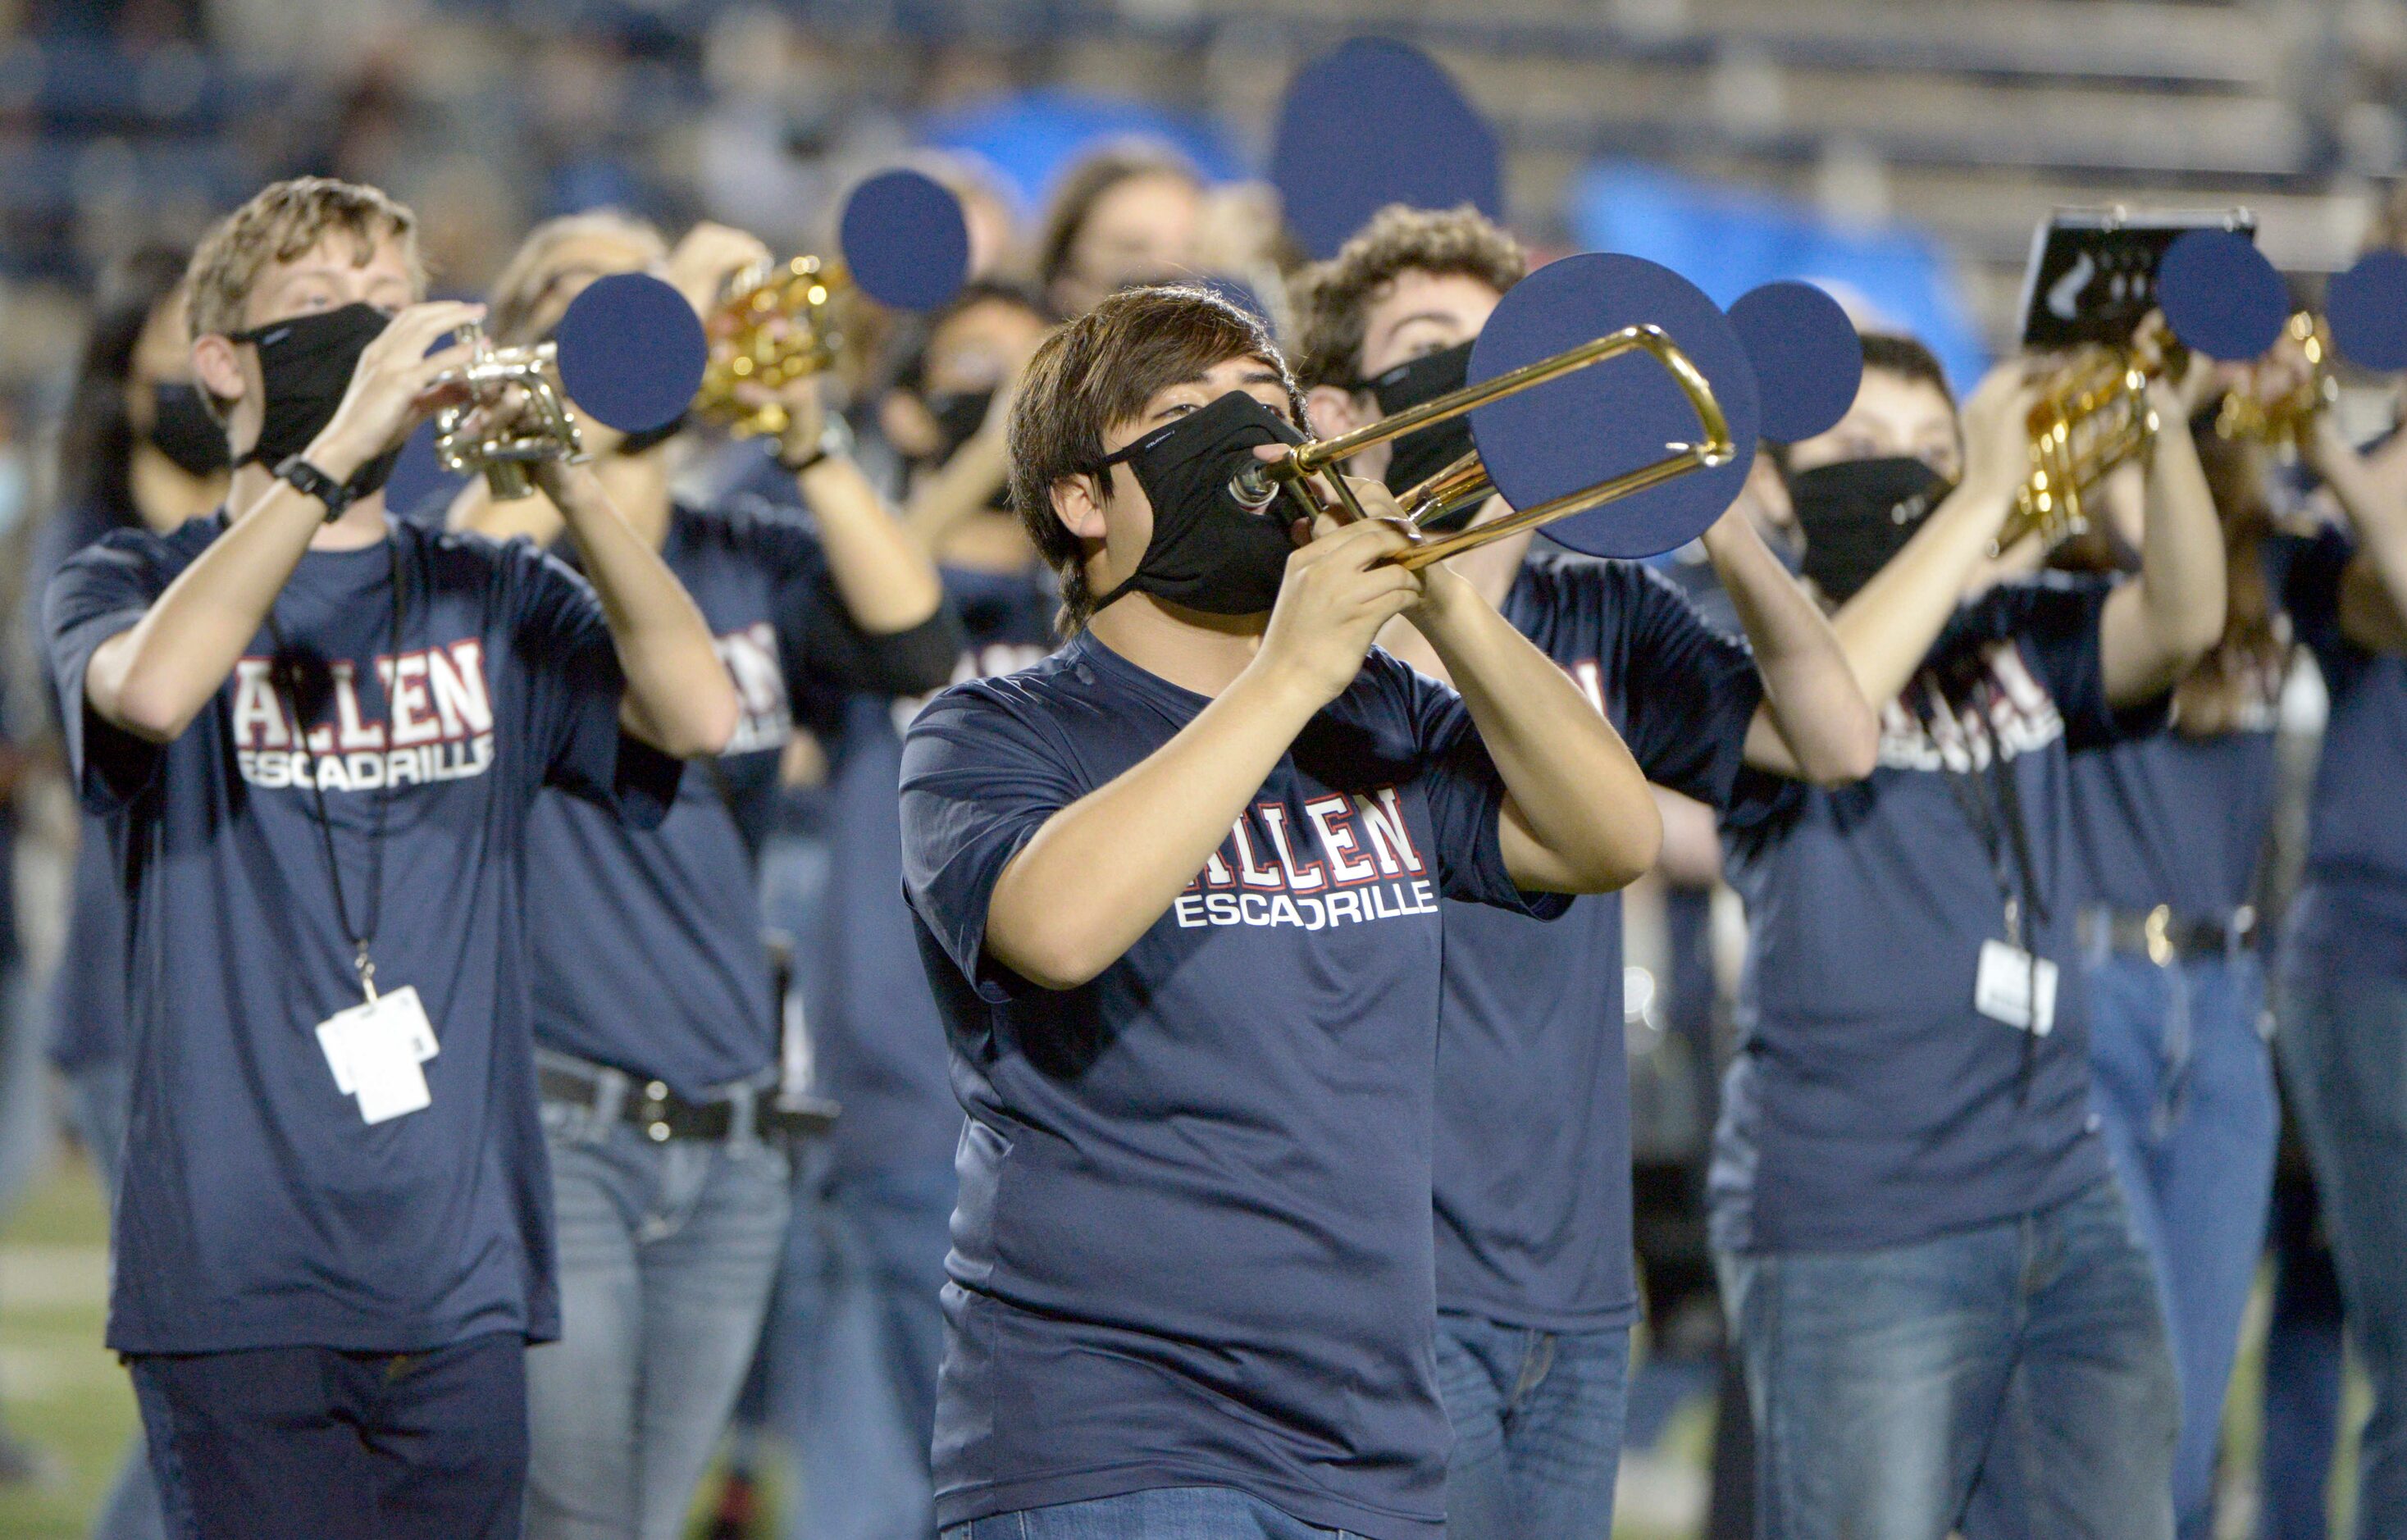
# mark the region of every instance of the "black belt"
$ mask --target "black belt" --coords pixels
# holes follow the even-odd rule
[[[2081,934],[2086,948],[2118,952],[2144,957],[2162,966],[2174,961],[2224,956],[2235,950],[2254,949],[2259,936],[2255,909],[2245,906],[2222,919],[2186,920],[2173,915],[2166,905],[2146,911],[2098,908],[2086,909],[2081,916]]]
[[[591,1111],[605,1104],[605,1089],[613,1078],[624,1079],[626,1091],[620,1101],[619,1119],[638,1126],[655,1143],[692,1140],[723,1141],[735,1131],[738,1098],[734,1094],[697,1101],[679,1096],[662,1080],[639,1081],[602,1066],[585,1070],[551,1063],[538,1064],[538,1091],[543,1099]],[[761,1134],[799,1134],[821,1132],[833,1120],[833,1105],[811,1102],[782,1105],[765,1087],[751,1098],[753,1129]]]

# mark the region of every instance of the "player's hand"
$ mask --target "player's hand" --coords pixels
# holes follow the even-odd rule
[[[427,349],[448,334],[484,320],[485,306],[449,301],[418,304],[402,309],[361,355],[346,394],[330,421],[304,453],[308,463],[336,480],[346,480],[363,465],[395,446],[439,407],[467,398],[464,383],[445,378],[466,365],[472,353],[467,344],[455,342],[430,354]]]
[[[681,238],[665,263],[665,277],[701,315],[709,316],[717,307],[731,280],[747,268],[765,265],[775,260],[767,246],[756,236],[726,225],[705,221],[696,224]]]
[[[1419,575],[1383,559],[1406,549],[1411,540],[1394,522],[1372,519],[1340,526],[1322,534],[1292,554],[1263,641],[1259,662],[1298,683],[1318,706],[1335,698],[1352,683],[1381,627],[1420,602],[1424,589]]]
[[[2029,418],[2039,397],[2031,360],[2011,359],[1991,369],[1964,405],[1961,415],[1966,465],[1959,486],[1976,489],[1996,503],[1999,520],[2003,521],[2014,494],[2030,473],[2030,435]]]

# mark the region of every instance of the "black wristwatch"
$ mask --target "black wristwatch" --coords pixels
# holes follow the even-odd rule
[[[777,463],[789,474],[798,476],[832,457],[849,454],[854,447],[854,436],[847,421],[840,415],[830,413],[823,423],[820,435],[805,453],[790,456],[781,441],[773,451]]]
[[[338,519],[357,497],[346,484],[335,480],[306,461],[303,455],[297,453],[288,457],[276,466],[273,474],[306,495],[319,499],[325,507],[325,521],[332,522]]]

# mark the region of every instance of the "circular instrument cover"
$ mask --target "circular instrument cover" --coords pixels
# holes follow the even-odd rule
[[[1675,549],[1701,535],[1732,503],[1746,479],[1759,436],[1758,391],[1746,351],[1726,316],[1702,292],[1667,267],[1630,255],[1589,253],[1552,262],[1514,287],[1493,313],[1474,348],[1468,378],[1476,384],[1629,326],[1645,323],[1661,328],[1708,381],[1727,418],[1735,453],[1721,466],[1690,472],[1643,492],[1545,526],[1551,538],[1598,557],[1645,558]],[[1500,493],[1518,510],[1665,459],[1674,444],[1695,444],[1703,431],[1687,395],[1651,354],[1635,349],[1481,407],[1471,416],[1473,438]]]
[[[595,278],[567,308],[556,332],[560,379],[571,400],[594,420],[621,432],[642,432],[665,425],[689,408],[700,385],[707,351],[702,322],[682,294],[666,282],[644,273],[623,273]]]
[[[1854,326],[1840,304],[1822,289],[1807,282],[1785,280],[1764,284],[1745,293],[1729,308],[1728,317],[1750,361],[1759,392],[1762,435],[1787,444],[1812,437],[1835,426],[1852,406],[1862,378],[1862,346]]]
[[[1305,64],[1291,82],[1280,110],[1271,160],[1271,178],[1281,192],[1285,221],[1315,260],[1327,260],[1379,209],[1393,203],[1422,209],[1445,209],[1469,202],[1494,219],[1502,213],[1501,159],[1496,135],[1443,67],[1415,48],[1389,39],[1357,38]]]
[[[2275,344],[2289,316],[2288,297],[2279,274],[2250,239],[2227,230],[2198,229],[2186,232],[2167,249],[2157,272],[2158,302],[2175,336],[2186,346],[2217,361],[2237,362],[2258,358]]]
[[[2407,253],[2386,249],[2368,253],[2345,272],[2331,278],[2327,293],[2326,317],[2336,349],[2352,364],[2378,373],[2407,371]]]
[[[840,221],[839,243],[853,283],[877,302],[896,309],[925,312],[940,307],[961,290],[967,279],[970,257],[968,230],[961,207],[951,190],[923,173],[906,168],[886,171],[863,180],[848,197]]]

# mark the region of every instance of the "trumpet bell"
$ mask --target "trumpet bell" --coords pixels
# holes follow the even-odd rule
[[[480,328],[471,326],[456,334],[475,350],[468,364],[446,376],[444,382],[466,385],[468,399],[441,408],[434,421],[436,459],[449,471],[483,473],[495,501],[516,501],[533,493],[532,465],[546,461],[580,462],[586,458],[581,436],[558,381],[556,344],[549,342],[506,349],[491,348]],[[523,398],[523,408],[514,413],[506,410],[514,395]]]
[[[773,391],[833,366],[845,345],[841,311],[853,285],[840,264],[805,254],[781,264],[758,265],[739,273],[705,325],[710,352],[692,407],[698,415],[723,423],[735,437],[782,434],[791,421],[786,406],[775,401],[748,402],[743,397],[745,386]]]

